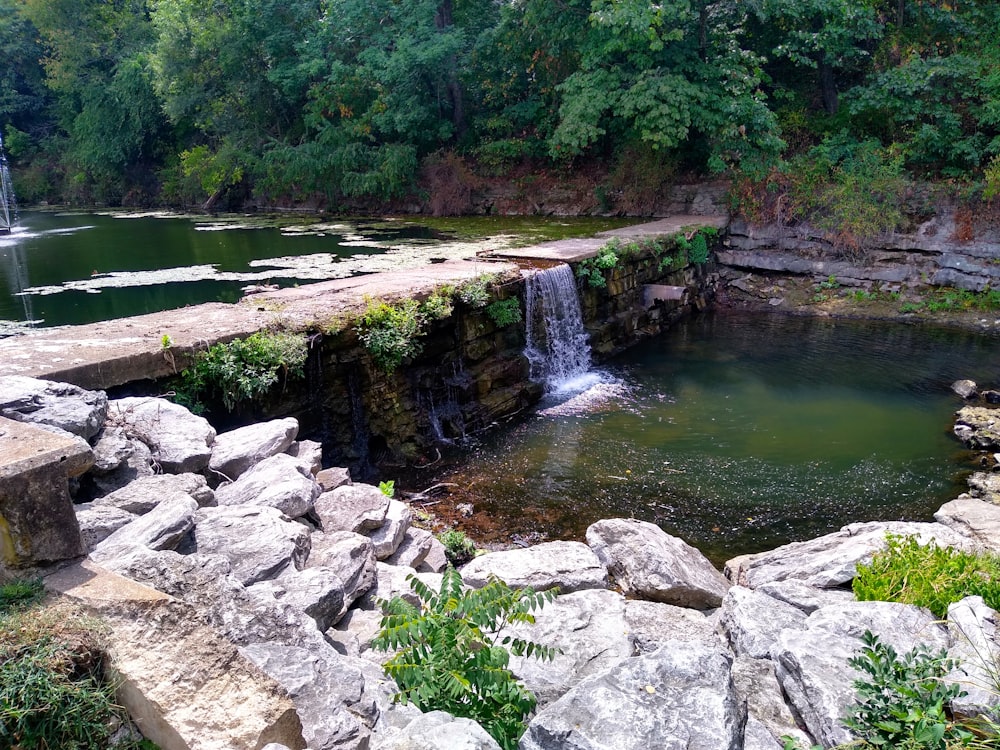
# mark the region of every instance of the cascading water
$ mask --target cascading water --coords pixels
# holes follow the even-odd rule
[[[527,344],[525,352],[531,365],[531,378],[544,383],[547,391],[573,390],[582,377],[590,373],[591,353],[588,337],[585,330],[574,276],[568,265],[561,264],[533,274],[526,279],[526,332]]]
[[[9,234],[17,218],[17,207],[6,156],[3,151],[2,135],[0,135],[0,232]]]

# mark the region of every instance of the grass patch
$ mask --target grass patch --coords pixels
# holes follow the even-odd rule
[[[859,601],[891,601],[917,605],[929,609],[935,616],[944,619],[950,604],[970,595],[982,596],[987,606],[996,609],[1000,608],[1000,557],[992,554],[974,554],[939,546],[932,542],[923,546],[912,536],[887,535],[887,548],[875,554],[869,565],[859,565],[853,584],[853,591]]]

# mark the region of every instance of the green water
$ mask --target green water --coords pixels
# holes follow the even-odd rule
[[[46,326],[89,323],[213,301],[236,302],[243,294],[243,286],[262,284],[284,287],[449,259],[475,256],[477,252],[571,236],[585,236],[626,223],[620,220],[483,217],[427,220],[393,219],[318,220],[314,217],[172,216],[40,212],[24,212],[11,235],[0,235],[0,325],[5,321]]]
[[[501,527],[514,536],[581,539],[589,523],[606,517],[633,517],[653,522],[703,550],[716,561],[829,532],[854,521],[900,519],[929,520],[936,508],[961,492],[971,457],[951,435],[952,417],[961,402],[948,388],[955,379],[969,377],[987,385],[1000,381],[996,338],[902,326],[770,316],[719,316],[700,317],[615,359],[603,368],[602,383],[567,402],[545,402],[536,414],[513,429],[496,433],[464,457],[462,469],[439,477],[468,489],[478,498],[476,507],[498,517]]]

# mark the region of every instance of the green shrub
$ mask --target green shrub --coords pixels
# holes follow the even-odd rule
[[[458,286],[456,293],[460,300],[469,306],[478,309],[486,306],[489,302],[492,296],[490,288],[497,278],[495,274],[481,274],[475,278],[464,282]]]
[[[306,339],[302,335],[284,332],[257,332],[244,339],[236,339],[231,342],[217,344],[195,356],[190,366],[182,372],[180,385],[177,390],[177,401],[186,405],[194,411],[201,411],[204,397],[218,396],[227,410],[232,411],[239,403],[263,397],[283,377],[301,377],[308,352]]]
[[[532,612],[555,598],[555,591],[537,593],[529,589],[513,589],[495,578],[479,590],[464,590],[461,575],[453,568],[447,568],[443,576],[440,591],[436,593],[411,574],[407,579],[421,602],[420,609],[398,597],[380,603],[384,612],[380,631],[371,644],[377,650],[398,652],[384,664],[385,672],[394,679],[399,689],[395,699],[412,704],[423,711],[444,710],[456,716],[474,719],[506,750],[514,750],[525,727],[525,720],[537,704],[534,695],[515,679],[508,667],[510,654],[548,659],[554,655],[554,650],[535,643],[507,636],[499,640],[499,632],[509,624],[534,622]]]
[[[447,560],[452,565],[457,567],[471,560],[476,554],[476,547],[472,540],[463,532],[459,530],[448,530],[438,535],[438,539],[444,547]]]
[[[442,320],[451,315],[453,311],[453,307],[451,294],[436,292],[428,297],[420,306],[420,313],[428,320]]]
[[[854,594],[859,601],[874,600],[901,602],[928,608],[936,617],[946,617],[948,605],[970,595],[982,596],[986,604],[995,609],[1000,608],[1000,557],[987,553],[975,554],[938,546],[933,542],[922,546],[914,536],[887,535],[887,549],[875,554],[869,565],[859,565],[853,584]]]
[[[576,272],[577,277],[582,279],[591,288],[604,288],[607,284],[605,271],[616,267],[620,259],[619,252],[621,248],[620,244],[616,238],[601,248],[595,256],[585,259],[577,265]]]
[[[421,350],[422,346],[418,339],[423,333],[424,317],[416,300],[408,299],[395,304],[383,302],[370,302],[367,308],[358,320],[361,341],[372,357],[377,367],[390,374],[407,358],[416,356]]]
[[[948,658],[945,649],[934,655],[922,644],[902,656],[867,630],[862,637],[864,645],[860,653],[849,660],[849,664],[863,674],[864,678],[853,681],[858,696],[843,724],[870,746],[878,748],[907,748],[913,750],[938,750],[967,745],[972,738],[971,734],[948,718],[947,712],[950,702],[965,693],[958,684],[945,684],[943,679],[958,663]]]
[[[503,328],[522,321],[522,316],[519,299],[515,297],[511,297],[503,300],[495,300],[486,306],[486,312],[497,327]]]

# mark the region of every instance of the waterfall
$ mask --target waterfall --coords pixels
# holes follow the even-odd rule
[[[525,352],[531,365],[531,378],[544,383],[547,391],[572,390],[574,382],[589,373],[591,362],[591,353],[587,334],[584,329],[582,315],[574,276],[568,265],[561,264],[529,276],[526,283],[526,332],[527,344]]]
[[[0,232],[10,233],[17,216],[17,207],[6,156],[3,151],[2,133],[0,135]]]

